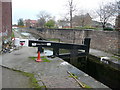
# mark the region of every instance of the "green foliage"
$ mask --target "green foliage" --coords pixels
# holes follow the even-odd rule
[[[117,59],[120,60],[120,57],[116,56],[112,56],[112,57]]]
[[[15,36],[13,30],[12,33],[12,38],[16,37]]]
[[[21,72],[23,75],[29,77],[31,82],[32,82],[32,86],[36,88],[40,88],[40,85],[39,87],[38,82],[34,76],[35,75],[31,73]]]
[[[88,26],[86,26],[82,28],[86,29],[97,29],[94,27]]]
[[[73,76],[77,79],[79,78],[73,72],[72,75],[70,75],[69,77],[73,78]],[[72,75],[74,75],[72,76]]]
[[[105,27],[104,30],[107,31],[113,31],[114,29],[110,27]]]
[[[86,26],[82,27],[75,27],[75,29],[97,29],[94,27],[89,26]]]
[[[86,88],[91,88],[93,87],[86,85],[88,84],[83,83],[83,84],[85,87]]]
[[[53,20],[48,20],[50,21],[46,22],[45,26],[49,28],[51,28],[55,26],[55,21]]]
[[[65,53],[70,53],[70,51],[66,49],[60,49],[59,52],[60,54]]]
[[[22,18],[21,17],[18,21],[18,26],[24,26],[24,22]]]
[[[41,56],[42,62],[51,62],[51,60],[47,59],[46,56]],[[29,57],[30,59],[35,60],[38,58],[36,57]]]
[[[83,88],[91,88],[93,87],[89,86],[86,84],[82,82],[81,82],[85,87]],[[73,78],[74,75],[75,78],[78,79],[78,75],[77,77],[74,73],[71,73],[73,74],[68,77]],[[73,76],[72,76],[72,75],[73,75]]]

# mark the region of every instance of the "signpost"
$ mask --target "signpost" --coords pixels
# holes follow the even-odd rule
[[[14,42],[15,44],[15,46],[27,46],[28,48],[28,41],[30,40],[26,39],[15,38]]]

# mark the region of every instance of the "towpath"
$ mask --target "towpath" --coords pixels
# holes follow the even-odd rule
[[[44,86],[48,88],[81,88],[79,84],[72,78],[70,76],[67,72],[69,71],[70,72],[77,76],[79,81],[80,81],[86,85],[92,88],[108,88],[108,87],[97,81],[93,78],[83,72],[70,64],[61,59],[57,57],[53,58],[48,58],[46,55],[46,53],[42,53],[41,56],[43,56],[49,61],[37,62],[31,58],[36,57],[37,57],[37,52],[36,54],[37,48],[29,47],[23,47],[18,50],[13,51],[13,52],[2,55],[2,60],[0,62],[1,66],[3,66],[12,69],[18,70],[20,71],[34,74],[34,75],[38,82],[39,86]],[[15,76],[14,78],[16,78]]]

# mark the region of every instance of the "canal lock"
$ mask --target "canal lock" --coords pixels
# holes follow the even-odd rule
[[[110,64],[101,63],[99,59],[98,61],[97,58],[94,58],[89,56],[87,57],[80,57],[77,59],[77,63],[75,62],[76,63],[71,63],[70,60],[72,58],[68,57],[70,58],[63,58],[64,60],[73,65],[84,72],[91,76],[95,79],[99,81],[109,87],[114,90],[114,89],[119,88],[120,80],[120,70],[118,70],[110,66],[108,65]]]
[[[110,64],[101,63],[99,59],[93,56],[92,58],[89,54],[88,57],[85,57],[73,58],[76,59],[75,63],[72,62],[71,64],[70,60],[71,62],[71,58],[70,57],[66,58],[61,58],[64,60],[76,67],[89,75],[95,79],[106,85],[112,89],[114,89],[119,88],[120,80],[120,70],[114,68],[110,66],[108,65]],[[45,50],[46,54],[47,52],[48,48],[46,48],[47,50]],[[49,48],[50,52],[52,49]],[[65,51],[66,53],[66,50]]]

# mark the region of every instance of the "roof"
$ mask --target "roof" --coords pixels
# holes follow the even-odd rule
[[[37,23],[37,20],[32,20],[28,19],[26,20],[25,21],[25,22],[32,23]]]

